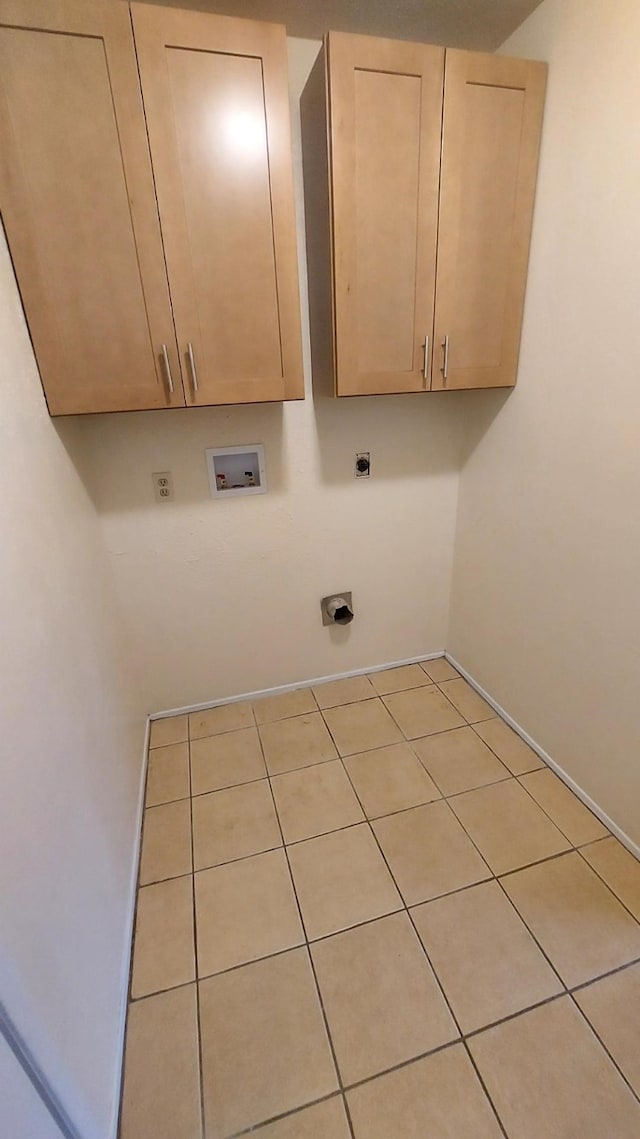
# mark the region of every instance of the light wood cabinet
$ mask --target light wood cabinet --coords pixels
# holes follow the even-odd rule
[[[279,26],[135,3],[131,8],[178,341],[181,352],[188,404],[235,403],[302,398],[303,392],[299,298],[291,157],[285,30]]]
[[[170,301],[128,9],[125,4],[80,0],[0,0],[0,198],[3,220],[50,412],[60,414],[164,407],[184,403]],[[161,346],[165,345],[175,388],[171,393]]]
[[[331,373],[338,396],[445,389],[508,386],[515,384],[546,74],[545,64],[330,32],[302,97],[303,146],[312,339],[314,372]]]
[[[63,414],[303,398],[303,387],[284,28],[278,26],[133,4],[134,41],[129,6],[119,0],[0,0],[0,206],[50,413]]]

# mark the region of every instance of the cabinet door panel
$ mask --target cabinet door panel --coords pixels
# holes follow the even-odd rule
[[[331,33],[328,40],[333,208],[336,365],[336,392],[338,396],[424,390],[424,340],[432,333],[443,67],[444,52],[435,47]]]
[[[22,3],[11,0],[0,5],[0,190],[4,222],[51,414],[156,408],[184,403],[129,16],[125,6],[73,0]],[[175,389],[171,396],[164,368],[162,345],[166,343]]]
[[[178,338],[184,361],[191,343],[197,379],[197,391],[192,373],[187,388],[188,403],[210,404],[298,398],[303,396],[299,304],[289,131],[285,32],[278,26],[133,4],[134,26]]]
[[[449,50],[446,55],[442,167],[438,247],[433,388],[470,388],[514,385],[516,376],[546,72],[544,64]],[[443,373],[445,335],[449,338],[447,378]]]

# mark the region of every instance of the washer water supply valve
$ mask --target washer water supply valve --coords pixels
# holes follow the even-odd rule
[[[352,604],[352,595],[350,591],[343,591],[342,593],[328,596],[322,599],[321,604],[322,617],[323,625],[330,625],[335,624],[346,625],[353,621],[354,615]]]

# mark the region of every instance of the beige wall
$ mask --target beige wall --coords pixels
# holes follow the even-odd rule
[[[149,708],[157,710],[364,667],[444,649],[446,639],[460,447],[460,397],[433,395],[299,403],[95,417],[80,425],[83,448],[76,458],[97,505],[134,646],[136,666],[144,677]],[[210,499],[204,456],[205,446],[264,442],[269,486],[268,495],[220,502]],[[307,394],[310,390],[298,112],[298,99],[319,44],[292,39],[290,48]],[[357,618],[349,630],[327,630],[320,623],[319,598],[336,589],[352,589]],[[175,503],[158,505],[153,500],[151,473],[165,468],[174,472]],[[373,471],[370,481],[353,479],[355,451],[371,450]]]
[[[633,0],[546,0],[502,49],[509,53],[549,60],[550,73],[518,388],[508,398],[492,396],[469,419],[468,456],[461,481],[449,648],[468,670],[635,841],[640,843],[640,734],[637,723],[640,680],[640,325],[638,314],[640,255],[640,153],[638,142],[640,6]]]
[[[143,742],[143,717],[133,717],[130,706],[131,683],[126,676],[116,633],[118,621],[108,567],[92,505],[47,414],[4,239],[0,230],[0,572],[0,628],[2,632],[2,679],[0,699],[0,998],[85,1139],[106,1139],[112,1132],[135,829]],[[11,1104],[3,1093],[0,1108],[0,1133],[13,1137],[18,1133],[4,1121]],[[15,1112],[29,1109],[20,1099]]]

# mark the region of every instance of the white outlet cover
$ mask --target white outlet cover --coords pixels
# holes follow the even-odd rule
[[[157,502],[161,502],[172,501],[174,497],[173,478],[170,471],[165,471],[161,472],[153,472],[152,477],[155,498]]]
[[[211,496],[216,499],[221,499],[266,493],[267,487],[264,448],[263,444],[252,444],[229,447],[217,447],[207,448],[205,452]]]

